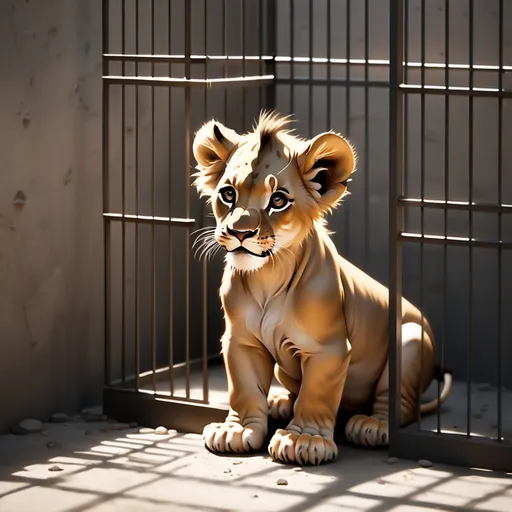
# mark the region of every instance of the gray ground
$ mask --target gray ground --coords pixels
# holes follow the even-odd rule
[[[43,512],[120,511],[124,512],[167,511],[315,511],[320,512],[363,511],[426,512],[430,510],[508,512],[512,511],[512,475],[435,465],[425,469],[413,461],[388,461],[385,451],[357,450],[343,447],[338,462],[326,466],[299,469],[274,463],[264,454],[248,457],[220,457],[206,452],[199,436],[171,432],[167,435],[157,435],[153,432],[114,423],[71,421],[66,424],[44,424],[44,432],[17,436],[11,434],[0,436],[0,512]],[[277,485],[278,479],[284,479],[288,485]]]
[[[497,439],[497,426],[498,420],[497,403],[497,389],[486,383],[473,383],[471,393],[470,432],[475,436],[483,436]],[[440,427],[442,432],[466,434],[467,430],[467,383],[454,381],[453,389],[441,410]],[[211,404],[227,406],[228,402],[227,385],[224,366],[220,365],[209,368],[209,397]],[[503,388],[501,397],[502,403],[502,436],[507,440],[512,440],[512,391]],[[202,374],[199,370],[191,373],[191,381],[190,392],[191,398],[203,399],[203,385]],[[422,418],[421,429],[426,430],[437,431],[437,414],[433,413]],[[180,396],[185,396],[185,378],[182,376],[175,379],[175,395]],[[437,397],[437,382],[434,382],[424,395],[423,402]],[[168,393],[169,385],[165,375],[157,383],[157,389],[162,394]],[[271,389],[282,389],[276,381]],[[149,390],[153,388],[149,385],[145,387]]]

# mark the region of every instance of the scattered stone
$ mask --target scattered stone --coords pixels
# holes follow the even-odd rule
[[[255,494],[251,497],[253,498],[257,498],[260,497],[256,494]]]
[[[55,448],[57,447],[56,443],[55,443],[51,441],[50,441],[48,442],[47,443],[47,447],[50,448]]]
[[[138,427],[138,423],[136,422],[130,422],[129,424],[129,428],[136,428]]]
[[[423,467],[424,468],[432,467],[433,465],[434,464],[430,461],[425,459],[420,459],[418,462],[419,466]]]
[[[145,434],[150,434],[155,433],[155,430],[151,428],[140,428],[138,431],[138,433]]]
[[[277,483],[278,486],[284,486],[288,485],[288,481],[287,480],[283,478],[279,478],[276,483]]]
[[[389,457],[386,461],[386,463],[390,464],[394,464],[399,462],[399,459],[396,457]]]
[[[50,421],[53,423],[64,423],[70,420],[69,416],[67,414],[63,413],[53,413],[50,418]]]
[[[293,469],[293,471],[297,472],[301,472],[304,470],[300,467],[297,467]]]
[[[239,465],[243,463],[243,461],[239,460],[235,461],[231,464],[235,465]]]
[[[53,465],[48,468],[48,471],[52,472],[56,472],[63,471],[63,470],[64,469],[57,465]]]
[[[223,473],[228,474],[232,472],[231,469],[227,469],[223,471],[225,472]]]
[[[154,431],[155,434],[162,435],[166,435],[168,434],[168,430],[167,428],[163,426],[158,426]]]
[[[384,485],[386,484],[386,481],[380,478],[377,481],[379,484]]]
[[[481,384],[478,388],[478,390],[483,392],[487,392],[491,390],[491,385],[488,383],[483,383],[485,384]]]
[[[12,434],[21,435],[31,433],[41,432],[43,430],[43,426],[42,422],[36,419],[28,418],[21,421],[12,427]]]

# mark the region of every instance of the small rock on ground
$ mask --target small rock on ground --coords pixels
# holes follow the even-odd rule
[[[154,431],[155,434],[163,435],[167,435],[168,434],[168,430],[167,428],[163,426],[158,426]]]
[[[23,420],[18,423],[11,429],[14,434],[21,435],[31,433],[40,432],[43,430],[43,426],[42,422],[36,419],[28,418]]]
[[[283,486],[288,485],[288,481],[287,480],[283,478],[279,478],[276,483],[277,483],[278,486]]]
[[[138,433],[145,434],[150,434],[155,433],[155,430],[151,428],[143,428],[145,427],[138,429]]]
[[[57,465],[53,465],[48,468],[48,471],[55,472],[62,471],[63,469],[63,468]]]
[[[55,443],[51,441],[50,440],[47,444],[48,449],[49,448],[53,448],[57,447],[56,443]]]
[[[239,460],[241,461],[235,461],[234,460],[233,465],[239,465],[243,463],[243,461]]]
[[[228,473],[226,474],[231,473],[231,470],[230,469],[226,469],[225,471],[224,469],[224,473]]]
[[[433,465],[433,463],[431,461],[423,459],[421,459],[418,461],[418,465],[425,468],[432,467]]]
[[[62,413],[56,412],[58,413],[53,413],[50,417],[50,422],[55,423],[63,423],[70,420],[70,418],[66,413]]]
[[[394,464],[400,461],[399,460],[397,457],[391,457],[386,460],[386,462],[389,464]]]

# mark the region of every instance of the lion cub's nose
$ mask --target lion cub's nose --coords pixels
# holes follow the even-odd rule
[[[229,228],[227,228],[228,233],[233,236],[237,238],[240,242],[248,238],[254,237],[256,234],[257,230],[236,230]]]

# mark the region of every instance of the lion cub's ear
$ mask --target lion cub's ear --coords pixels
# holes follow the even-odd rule
[[[197,163],[196,168],[200,171],[192,176],[196,178],[193,184],[195,185],[200,195],[211,195],[215,189],[224,172],[227,160],[239,143],[241,137],[235,131],[224,126],[215,120],[211,120],[203,125],[196,134],[193,143],[193,153]]]
[[[298,162],[301,169],[304,182],[306,187],[317,203],[320,210],[326,212],[337,205],[347,190],[347,181],[355,167],[356,156],[349,142],[339,135],[331,132],[327,132],[319,135],[310,141],[303,153],[298,156]]]

